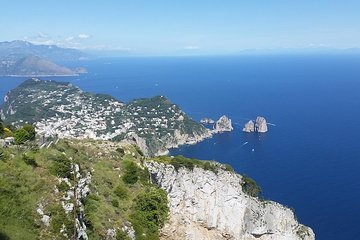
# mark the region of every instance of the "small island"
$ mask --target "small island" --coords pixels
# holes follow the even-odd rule
[[[225,115],[222,115],[215,123],[215,121],[209,118],[202,118],[199,122],[205,125],[212,125],[212,133],[216,133],[229,132],[233,130],[231,119],[229,118]]]
[[[215,122],[213,119],[209,118],[202,118],[200,121],[200,123],[205,124],[214,124]]]
[[[246,123],[243,129],[244,132],[249,132],[247,133],[254,132],[264,133],[268,131],[267,123],[265,118],[260,116],[258,116],[255,121],[251,120]]]

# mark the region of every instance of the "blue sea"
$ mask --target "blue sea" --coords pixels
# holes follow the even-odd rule
[[[83,62],[90,72],[79,77],[61,77],[51,79],[70,81],[87,91],[110,94],[125,102],[135,98],[165,95],[196,120],[206,117],[216,119],[225,114],[233,120],[234,132],[219,134],[201,143],[172,150],[171,154],[218,161],[231,164],[237,172],[251,176],[262,188],[264,198],[276,201],[293,208],[300,222],[313,228],[319,240],[359,239],[360,231],[360,55],[329,55],[284,55],[213,57],[173,57],[101,59]],[[262,134],[248,134],[241,131],[243,124],[257,116],[263,116],[273,125],[269,125],[269,132]],[[1,96],[22,82],[25,78],[0,78],[0,92]]]

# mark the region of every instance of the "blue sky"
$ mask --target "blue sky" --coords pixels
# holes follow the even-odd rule
[[[70,0],[56,1],[52,0],[14,1],[0,0],[0,25],[1,29],[0,41],[6,41],[18,39],[30,41],[34,43],[52,44],[83,49],[114,50],[136,54],[163,55],[192,54],[231,54],[248,49],[298,49],[323,47],[330,48],[355,48],[360,47],[360,1],[356,0],[339,1],[309,0],[294,1],[288,0],[249,0],[245,1],[217,0],[181,0],[177,1],[161,0],[132,0],[126,1],[100,0]]]

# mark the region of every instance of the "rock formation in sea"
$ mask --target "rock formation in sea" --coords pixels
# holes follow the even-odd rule
[[[267,124],[267,123],[264,117],[262,117],[258,116],[256,119],[255,127],[257,132],[264,133],[268,131]]]
[[[267,123],[265,118],[260,116],[258,116],[255,121],[251,120],[246,123],[243,129],[244,132],[255,132],[264,133],[268,131]]]
[[[233,129],[231,119],[230,119],[226,116],[224,115],[220,117],[218,121],[217,120],[214,126],[214,132],[217,133],[221,132],[232,131]]]
[[[242,176],[232,172],[221,170],[215,172],[196,167],[192,169],[181,168],[175,169],[174,166],[156,162],[146,162],[145,164],[149,171],[152,181],[168,193],[170,212],[169,220],[162,229],[160,239],[173,240],[183,239],[194,240],[200,239],[205,240],[215,239],[220,240],[230,239],[237,240],[268,240],[272,239],[281,240],[314,240],[315,236],[313,232],[310,228],[298,223],[292,210],[275,202],[269,201],[262,201],[245,193],[242,186],[244,180]]]
[[[255,130],[255,125],[253,121],[251,119],[250,121],[246,123],[243,129],[244,132],[254,132]]]
[[[200,121],[201,123],[206,124],[213,124],[216,122],[212,119],[208,118],[202,118]]]

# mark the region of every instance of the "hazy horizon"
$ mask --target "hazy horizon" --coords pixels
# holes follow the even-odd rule
[[[332,1],[310,1],[292,2],[282,1],[260,2],[230,1],[224,2],[192,1],[182,1],[178,3],[163,1],[158,1],[150,3],[146,1],[128,2],[108,1],[101,4],[82,0],[70,3],[58,2],[50,2],[41,0],[35,2],[19,1],[2,4],[2,13],[0,17],[0,22],[3,27],[1,41],[24,40],[35,44],[56,45],[63,47],[95,52],[109,52],[124,55],[174,55],[231,55],[250,51],[263,52],[273,51],[278,52],[299,52],[311,50],[339,50],[360,48],[360,17],[358,13],[360,3],[354,0],[343,3]]]

